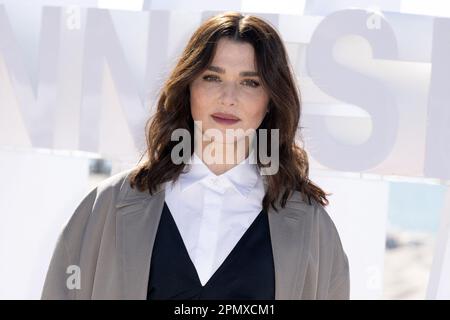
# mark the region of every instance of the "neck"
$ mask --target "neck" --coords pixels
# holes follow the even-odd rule
[[[194,152],[215,175],[220,175],[231,169],[246,159],[249,155],[249,143],[246,138],[242,141],[231,143],[222,143],[214,141],[202,141],[202,144],[197,143]]]

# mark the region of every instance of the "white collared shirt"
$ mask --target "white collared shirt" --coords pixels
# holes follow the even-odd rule
[[[215,175],[194,152],[187,172],[181,174],[178,180],[174,183],[166,183],[165,190],[165,201],[171,212],[190,257],[195,267],[202,285],[205,285],[229,254],[251,224],[262,210],[262,202],[265,192],[263,179],[254,160],[255,154],[253,150],[248,157],[237,165],[220,175]]]

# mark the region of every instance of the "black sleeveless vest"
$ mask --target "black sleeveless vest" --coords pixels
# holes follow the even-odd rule
[[[194,265],[189,256],[181,236],[171,213],[165,201],[153,248],[147,294],[147,299],[231,299],[250,299],[273,300],[275,296],[275,275],[267,212],[263,209],[255,219],[220,266],[204,286],[202,286]]]

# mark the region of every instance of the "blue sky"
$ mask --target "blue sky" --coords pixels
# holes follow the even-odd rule
[[[410,231],[429,232],[436,233],[439,227],[440,217],[446,188],[446,186],[426,184],[406,182],[391,182],[390,188],[389,211],[388,216],[390,225],[397,228],[401,228]]]

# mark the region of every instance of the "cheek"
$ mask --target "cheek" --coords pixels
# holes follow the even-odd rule
[[[261,97],[253,98],[247,105],[249,107],[245,113],[246,126],[249,128],[253,128],[256,129],[260,125],[266,114],[267,107],[269,100],[265,95]]]
[[[216,104],[215,101],[215,97],[217,97],[217,89],[208,86],[203,84],[194,82],[190,90],[190,98],[191,112],[194,120],[203,118],[207,118],[209,114],[213,111]]]
[[[199,113],[199,102],[198,102],[196,97],[191,90],[190,105],[191,113],[193,120],[200,120],[198,119]]]
[[[202,120],[202,118],[206,113],[205,106],[207,106],[207,101],[205,101],[205,97],[207,97],[207,95],[205,95],[204,91],[201,87],[194,85],[191,87],[190,94],[190,101],[191,113],[194,120]]]

